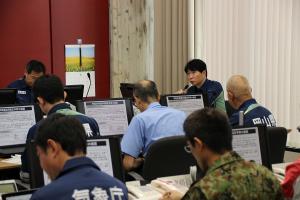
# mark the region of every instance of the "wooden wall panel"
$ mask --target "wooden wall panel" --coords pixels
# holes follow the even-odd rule
[[[153,32],[152,28],[153,18],[151,7],[152,5],[152,1],[140,0],[110,0],[110,49],[111,53],[110,57],[111,69],[111,95],[114,97],[120,97],[120,93],[119,86],[121,82],[135,82],[141,79],[152,79],[153,76],[151,70],[152,66],[152,48],[151,35],[153,38]]]

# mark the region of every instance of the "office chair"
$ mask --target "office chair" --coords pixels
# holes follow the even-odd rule
[[[233,113],[237,112],[237,110],[230,105],[227,99],[225,102],[225,104],[226,112],[229,119],[231,117]]]
[[[187,153],[184,148],[186,145],[186,140],[185,136],[173,136],[164,138],[158,140],[151,145],[145,158],[143,169],[143,175],[142,175],[145,180],[150,181],[159,177],[172,176],[176,175],[189,174],[190,172],[190,166],[194,166],[197,165],[196,162],[191,153]]]
[[[269,148],[270,146],[269,153],[270,163],[273,164],[279,163],[283,163],[284,161],[284,156],[287,138],[287,129],[283,127],[267,127],[267,134],[269,141]]]

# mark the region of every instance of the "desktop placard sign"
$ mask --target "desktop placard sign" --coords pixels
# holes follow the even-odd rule
[[[122,181],[125,181],[125,174],[124,170],[122,166],[122,157],[120,143],[120,137],[95,137],[91,139],[87,139],[87,157],[91,158],[99,167],[103,171],[108,174],[115,177]],[[30,188],[37,188],[41,187],[50,182],[48,177],[46,173],[42,169],[38,158],[36,152],[35,144],[33,140],[28,142],[27,143],[27,147],[28,151],[27,154],[29,159],[30,179]]]
[[[165,106],[171,107],[182,111],[186,113],[187,116],[196,110],[201,109],[207,106],[207,102],[206,98],[203,94],[187,95],[175,94],[171,94],[169,95],[163,95],[162,94],[160,103]]]
[[[27,134],[29,129],[36,123],[36,119],[35,114],[34,107],[33,105],[29,105],[19,106],[16,105],[12,106],[0,106],[0,128],[1,126],[0,135],[0,153],[3,153],[6,149],[13,148],[19,146],[25,146]],[[16,153],[18,152],[13,152]]]
[[[269,144],[268,139],[266,133],[266,127],[264,126],[259,126],[255,127],[248,127],[236,128],[232,129],[232,146],[234,151],[235,151],[242,157],[246,160],[252,160],[267,167],[267,168],[271,169],[271,166],[269,156]]]
[[[128,125],[133,117],[133,113],[132,104],[130,99],[121,99],[108,99],[93,101],[89,101],[81,102],[78,106],[78,111],[87,115],[88,116],[92,117],[96,120],[99,125],[100,133],[101,136],[113,136],[117,135],[122,136],[128,127]]]

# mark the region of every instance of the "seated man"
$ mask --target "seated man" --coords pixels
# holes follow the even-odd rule
[[[11,83],[6,87],[11,88],[16,88],[17,90],[17,103],[22,104],[29,104],[34,103],[34,101],[32,93],[32,87],[35,80],[41,76],[44,75],[46,70],[44,64],[36,60],[33,60],[29,61],[26,67],[24,75],[22,78],[15,81]]]
[[[254,98],[252,98],[251,92],[251,88],[245,76],[239,75],[234,75],[227,81],[227,88],[228,100],[231,106],[237,110],[230,118],[230,123],[233,127],[239,125],[239,114],[242,110],[244,114],[244,118],[243,125],[246,126],[251,126],[261,124],[271,127],[272,126],[276,126],[276,122],[274,117],[270,111],[262,106],[258,104]]]
[[[189,81],[192,85],[192,86],[182,91],[182,93],[187,94],[203,94],[207,95],[209,107],[214,107],[222,111],[226,112],[225,105],[224,96],[224,92],[222,86],[219,82],[207,79],[207,68],[205,62],[199,59],[193,59],[187,63],[184,70],[187,75]]]
[[[253,162],[249,162],[240,157],[236,152],[232,151],[232,131],[226,115],[224,113],[212,108],[206,108],[194,112],[184,121],[184,129],[187,139],[187,148],[194,156],[199,166],[205,173],[204,177],[192,185],[188,191],[184,196],[178,192],[171,191],[164,194],[163,199],[175,199],[192,200],[197,199],[206,200],[232,199],[241,200],[268,200],[283,199],[283,195],[281,190],[280,183],[270,170],[260,165]]]
[[[147,80],[142,80],[135,84],[133,93],[135,101],[135,104],[141,113],[136,115],[131,121],[127,130],[125,133],[121,142],[121,149],[124,154],[123,165],[126,171],[130,171],[131,170],[139,167],[143,162],[143,158],[139,158],[139,154],[146,155],[147,151],[149,147],[154,141],[164,137],[176,135],[183,135],[183,123],[186,117],[185,113],[181,111],[168,107],[162,106],[158,103],[159,99],[158,91],[156,85],[153,81]]]
[[[98,125],[95,119],[86,116],[78,112],[74,111],[70,108],[70,105],[64,102],[64,89],[63,85],[61,81],[57,76],[53,75],[46,75],[41,77],[36,80],[33,86],[33,93],[36,100],[38,104],[41,109],[45,114],[50,115],[54,113],[61,113],[67,115],[74,115],[83,125],[86,131],[86,135],[89,137],[93,136],[100,135]],[[21,170],[20,174],[22,179],[26,181],[26,178],[29,178],[29,173],[28,175],[29,170],[27,158],[27,152],[26,148],[21,157],[22,163]],[[37,127],[39,126],[39,122],[30,128],[27,135],[27,142],[33,139],[35,135]]]
[[[66,116],[58,113],[50,116],[42,122],[38,128],[37,133],[35,138],[37,153],[40,161],[41,167],[45,170],[52,182],[35,192],[31,199],[48,199],[50,200],[59,199],[127,199],[127,190],[124,184],[118,180],[101,171],[99,168],[90,158],[86,157],[86,151],[87,151],[85,130],[81,123],[73,116]]]

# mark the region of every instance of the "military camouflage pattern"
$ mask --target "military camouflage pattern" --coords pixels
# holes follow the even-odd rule
[[[183,200],[195,199],[220,200],[230,199],[239,200],[275,200],[284,199],[279,182],[270,170],[260,165],[258,165],[253,162],[248,162],[242,159],[237,153],[233,151],[225,154],[210,167],[204,177],[198,182],[194,184],[184,196]]]

